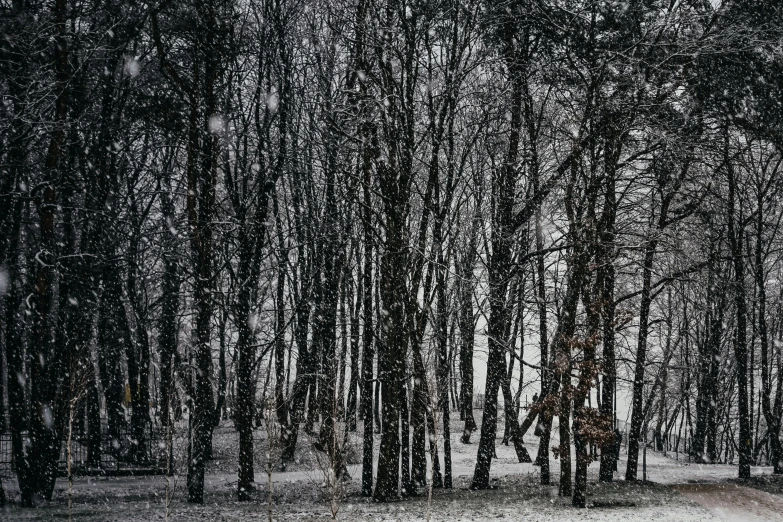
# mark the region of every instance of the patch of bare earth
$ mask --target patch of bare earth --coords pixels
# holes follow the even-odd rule
[[[783,521],[783,499],[772,494],[735,483],[697,483],[693,484],[683,484],[671,486],[687,499],[703,507],[724,521],[749,522],[766,522]]]

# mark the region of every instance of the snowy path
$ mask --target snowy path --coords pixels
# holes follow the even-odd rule
[[[729,522],[766,522],[783,521],[783,499],[762,491],[735,484],[727,484],[706,483],[702,484],[683,484],[671,486],[686,498],[698,504],[717,516],[722,520]]]

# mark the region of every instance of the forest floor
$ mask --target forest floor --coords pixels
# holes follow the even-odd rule
[[[664,455],[648,450],[647,460],[648,483],[622,481],[626,455],[622,453],[615,483],[597,483],[598,462],[589,466],[588,509],[582,510],[570,507],[570,499],[556,496],[560,462],[551,458],[552,486],[539,486],[539,468],[518,463],[512,446],[501,445],[502,423],[498,428],[497,457],[492,463],[493,490],[474,491],[468,490],[475,463],[478,432],[468,446],[458,441],[462,423],[454,418],[452,441],[454,487],[450,490],[434,489],[430,503],[426,494],[380,505],[360,496],[361,469],[357,462],[361,430],[350,436],[354,450],[349,453],[349,471],[353,478],[337,490],[326,487],[318,456],[304,433],[294,462],[285,472],[273,472],[271,478],[271,519],[301,522],[331,519],[334,507],[337,519],[351,522],[372,521],[487,521],[491,520],[558,521],[584,520],[628,522],[671,521],[783,521],[783,481],[771,476],[771,468],[754,467],[752,480],[738,483],[736,465],[699,465],[682,461],[683,455]],[[72,490],[72,509],[68,509],[69,488],[66,479],[58,479],[52,502],[40,501],[35,509],[21,509],[13,502],[19,498],[15,477],[3,476],[3,485],[12,503],[0,510],[0,520],[41,520],[64,519],[95,521],[149,521],[165,519],[166,478],[162,476],[119,477],[76,477]],[[227,423],[215,432],[213,460],[208,464],[204,505],[191,505],[186,502],[184,470],[170,481],[169,520],[177,521],[269,520],[269,479],[263,464],[267,451],[263,429],[258,432],[255,500],[248,502],[235,501],[237,436]],[[538,440],[532,433],[524,438],[531,456],[536,455]],[[182,451],[183,439],[178,439],[177,450]],[[376,453],[380,438],[376,435]]]
[[[765,522],[783,519],[783,498],[769,493],[734,483],[697,483],[695,484],[679,484],[672,487],[681,494],[681,495],[705,508],[723,520],[734,520],[746,522]]]

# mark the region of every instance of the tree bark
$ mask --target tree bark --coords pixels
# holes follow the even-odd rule
[[[774,415],[771,398],[772,384],[772,378],[771,363],[769,351],[769,337],[766,316],[767,295],[763,249],[764,215],[764,199],[763,194],[759,186],[757,201],[757,205],[755,253],[755,276],[758,295],[758,319],[761,354],[761,405],[765,421],[767,425],[770,448],[769,455],[775,475],[783,473],[783,448],[780,441],[780,417]]]
[[[496,205],[491,234],[492,251],[488,266],[489,288],[488,353],[485,401],[476,466],[471,486],[472,489],[485,489],[489,487],[489,476],[491,463],[495,450],[495,439],[497,427],[497,399],[501,380],[506,377],[505,355],[506,351],[505,334],[508,330],[510,315],[507,309],[507,293],[511,272],[511,246],[514,232],[513,213],[516,179],[516,170],[521,127],[522,91],[521,82],[512,57],[508,57],[509,73],[513,77],[511,105],[511,116],[508,147],[504,164],[493,181],[495,185]]]
[[[55,294],[57,274],[55,265],[57,241],[55,226],[57,199],[57,184],[60,174],[69,105],[69,45],[67,34],[68,7],[66,0],[56,0],[53,5],[54,46],[55,92],[54,127],[46,154],[44,168],[44,183],[38,209],[41,251],[35,256],[39,265],[36,270],[32,320],[32,347],[30,375],[31,385],[30,446],[27,463],[29,467],[31,486],[22,497],[22,505],[32,505],[31,493],[39,494],[49,501],[53,492],[62,437],[61,428],[62,412],[58,411],[56,401],[57,383],[60,378],[65,354],[56,352],[53,340],[53,326],[50,320]]]
[[[648,237],[645,246],[642,268],[642,286],[640,302],[639,322],[633,386],[631,423],[628,436],[628,458],[626,472],[626,480],[636,480],[637,476],[639,445],[639,441],[644,420],[643,404],[643,397],[650,309],[653,298],[651,281],[653,266],[659,238],[668,224],[668,215],[669,207],[680,187],[688,171],[690,164],[687,159],[680,171],[679,175],[671,179],[671,172],[666,171],[658,173],[658,191],[661,197],[661,203],[656,225],[651,232],[652,237]],[[669,190],[665,188],[671,183]]]
[[[742,227],[737,225],[737,202],[735,172],[728,151],[728,136],[726,136],[725,154],[724,158],[727,171],[728,183],[728,235],[734,271],[734,294],[736,313],[736,337],[734,346],[738,395],[739,432],[737,444],[737,450],[739,458],[738,478],[750,478],[750,470],[752,455],[752,440],[750,414],[748,407],[748,389],[747,370],[748,362],[747,331],[747,304],[745,292],[745,264],[743,248],[743,240],[744,236]]]

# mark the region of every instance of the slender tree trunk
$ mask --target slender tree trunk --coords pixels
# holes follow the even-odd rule
[[[572,491],[571,456],[570,452],[571,438],[570,416],[571,412],[571,379],[570,346],[568,342],[564,342],[561,351],[561,360],[557,363],[563,365],[563,371],[559,376],[561,384],[560,410],[558,414],[559,418],[559,432],[560,440],[558,456],[561,462],[561,468],[558,495],[563,497],[571,495]]]
[[[613,430],[617,428],[614,408],[617,377],[615,343],[615,331],[616,307],[614,294],[616,273],[614,264],[616,253],[615,243],[616,239],[615,225],[616,217],[616,168],[621,148],[616,141],[614,133],[610,133],[606,140],[604,153],[607,176],[603,211],[600,223],[600,247],[601,261],[600,278],[602,285],[600,294],[602,317],[602,364],[603,376],[601,394],[600,413],[606,418],[611,418]],[[601,459],[598,479],[603,482],[611,482],[618,465],[614,448],[615,442],[613,435],[601,448]]]
[[[497,427],[497,399],[501,381],[506,375],[505,355],[506,351],[505,338],[510,318],[507,308],[507,291],[510,277],[511,247],[514,231],[512,224],[518,152],[522,122],[522,83],[512,45],[508,43],[506,51],[509,74],[513,80],[512,85],[511,112],[508,147],[504,164],[493,181],[496,201],[491,234],[492,250],[488,266],[489,288],[488,353],[485,401],[477,459],[471,489],[485,489],[489,487],[489,476],[492,458],[495,452],[495,439]]]
[[[633,388],[631,424],[628,437],[628,457],[626,473],[626,480],[636,480],[638,463],[639,445],[643,421],[643,397],[647,347],[648,325],[652,299],[651,282],[653,263],[655,252],[657,245],[657,240],[650,240],[646,245],[643,264],[642,287],[638,333]]]
[[[68,7],[66,0],[56,0],[53,5],[54,38],[56,42],[54,46],[55,92],[54,128],[46,153],[42,194],[38,206],[40,241],[41,249],[36,258],[39,262],[36,273],[33,297],[32,332],[31,344],[32,348],[30,373],[31,385],[30,446],[28,457],[31,487],[27,492],[39,494],[47,500],[51,499],[55,481],[61,441],[61,414],[55,401],[57,383],[65,354],[55,352],[53,329],[50,319],[52,306],[54,302],[57,276],[55,263],[57,252],[57,237],[55,227],[57,199],[57,184],[60,174],[68,113],[69,47],[67,32]],[[32,505],[32,497],[22,496],[22,505]]]
[[[593,289],[588,288],[588,283],[583,292],[583,301],[587,316],[587,328],[586,337],[582,343],[583,358],[579,365],[580,374],[579,380],[573,395],[573,409],[574,413],[573,430],[576,461],[572,506],[582,508],[586,507],[587,483],[587,474],[590,461],[588,430],[597,426],[589,426],[590,392],[598,374],[598,368],[595,361],[596,347],[599,340],[601,313],[601,304],[599,300],[603,294],[603,273],[599,273]],[[578,267],[581,271],[586,268]],[[588,405],[584,406],[587,399]]]
[[[442,417],[444,453],[444,476],[443,487],[449,490],[452,486],[452,473],[449,408],[448,391],[449,365],[448,366],[447,325],[448,315],[446,293],[446,283],[442,246],[438,256],[437,306],[437,321],[436,325],[438,349],[438,399]],[[440,243],[436,239],[436,244]]]
[[[192,102],[194,112],[191,117],[192,133],[189,154],[187,207],[195,280],[193,298],[195,313],[195,336],[192,357],[194,368],[192,387],[192,408],[190,412],[192,431],[189,443],[189,454],[187,478],[188,501],[192,503],[203,503],[205,461],[207,448],[211,443],[214,403],[212,377],[211,323],[213,312],[212,288],[213,284],[213,218],[214,214],[218,171],[217,162],[219,155],[219,137],[210,127],[209,118],[217,112],[217,85],[219,72],[218,55],[209,51],[204,59],[203,84],[203,113],[199,116],[196,103]],[[216,31],[211,28],[204,34],[204,43],[206,50],[216,46]],[[215,10],[210,10],[208,23],[214,24],[216,16]]]
[[[161,206],[163,214],[162,228],[164,232],[165,244],[165,250],[163,256],[163,268],[160,311],[158,327],[158,343],[160,362],[160,398],[158,406],[163,426],[168,426],[172,420],[170,407],[172,403],[172,396],[174,385],[174,357],[177,350],[178,332],[178,324],[177,317],[179,306],[180,280],[179,271],[179,257],[176,251],[175,222],[174,207],[170,195],[170,182],[161,192]]]
[[[13,202],[12,219],[4,264],[9,283],[5,299],[5,352],[8,375],[24,375],[25,353],[22,333],[26,325],[25,315],[22,308],[22,296],[20,276],[22,266],[19,253],[19,244],[21,225],[24,212],[24,205],[20,197]],[[21,506],[31,507],[34,492],[30,461],[27,456],[21,429],[12,429],[12,450],[21,497]],[[28,417],[25,401],[24,380],[8,378],[9,419],[11,426],[26,426]]]
[[[717,315],[714,320],[710,335],[709,371],[709,376],[706,425],[707,454],[710,463],[717,463],[718,455],[718,448],[716,444],[717,434],[719,390],[718,385],[719,379],[724,316],[728,298],[723,294],[718,298]]]
[[[281,465],[284,470],[286,463],[294,459],[295,448],[298,438],[299,426],[304,419],[308,391],[315,375],[315,364],[313,350],[309,345],[308,340],[309,321],[310,311],[308,283],[302,282],[303,286],[295,305],[296,323],[294,333],[298,354],[296,365],[296,378],[291,391],[290,422],[289,433],[285,436],[281,459]],[[300,251],[299,258],[300,262],[305,258]]]
[[[766,316],[766,306],[767,302],[764,257],[762,253],[763,247],[764,215],[764,203],[763,192],[759,190],[757,201],[757,207],[755,253],[755,275],[758,294],[758,316],[759,334],[761,349],[761,379],[762,383],[761,396],[761,405],[768,432],[769,448],[769,458],[773,464],[774,473],[779,474],[783,473],[783,451],[780,440],[780,417],[774,415],[771,400],[772,380],[771,361],[769,351],[769,337]],[[777,380],[781,380],[780,374]]]
[[[361,407],[363,426],[362,490],[362,496],[371,496],[373,488],[373,390],[374,344],[372,296],[372,266],[373,262],[372,245],[372,235],[370,205],[365,204],[364,220],[365,245],[363,283],[365,290],[363,297],[363,313],[364,321],[362,337],[363,341],[362,354],[362,382]],[[369,179],[365,178],[364,196],[368,201],[370,192]]]
[[[571,374],[572,365],[571,360],[571,345],[573,341],[576,324],[576,314],[584,276],[584,268],[578,261],[573,264],[571,275],[568,282],[568,290],[564,303],[562,317],[554,338],[555,348],[555,365],[556,372],[553,377],[559,382],[560,394],[558,405],[559,428],[560,442],[558,454],[561,462],[561,471],[559,487],[559,496],[571,496],[571,458],[570,454],[571,434],[570,418],[572,397]],[[558,391],[554,384],[549,394],[553,403]],[[573,257],[577,259],[579,254],[575,252]]]
[[[407,334],[405,330],[405,268],[407,264],[407,243],[404,230],[407,201],[405,196],[407,183],[402,184],[394,166],[383,166],[381,176],[388,192],[385,205],[386,229],[385,247],[381,260],[381,299],[385,321],[381,325],[383,336],[383,346],[379,353],[379,380],[381,384],[381,399],[383,403],[381,414],[383,427],[374,496],[376,500],[384,501],[398,496],[400,449],[400,398],[399,387],[403,385],[407,343]]]
[[[345,263],[342,270],[343,274],[340,286],[340,341],[339,372],[337,380],[337,388],[336,409],[338,414],[344,419],[345,415],[345,379],[347,368],[348,346],[348,324],[349,320],[346,303],[347,297],[347,280],[350,276],[350,271],[348,268],[348,263]]]
[[[357,283],[351,285],[356,291],[354,304],[350,306],[351,311],[350,348],[350,372],[346,414],[346,429],[350,432],[355,432],[357,428],[357,403],[359,402],[358,389],[360,383],[359,372],[359,351],[360,329],[359,318],[361,313],[363,296],[363,277],[361,267],[359,267],[357,279]],[[358,253],[356,254],[357,264],[359,263]]]
[[[400,490],[401,496],[406,497],[416,493],[412,486],[411,471],[411,447],[409,405],[409,388],[408,379],[405,379],[403,385],[399,387],[400,399],[400,421],[401,443],[400,474]]]
[[[734,272],[734,295],[736,311],[736,336],[734,349],[736,361],[736,371],[738,394],[739,435],[737,445],[737,450],[739,457],[739,478],[750,478],[750,470],[752,455],[752,439],[750,413],[748,406],[748,378],[747,313],[747,305],[745,291],[745,264],[743,248],[743,230],[737,226],[736,191],[736,183],[734,169],[728,154],[728,137],[726,137],[726,151],[725,156],[728,180],[728,233]]]
[[[414,347],[414,368],[415,374],[413,390],[413,404],[411,409],[412,443],[411,455],[412,459],[412,476],[411,480],[413,489],[426,486],[426,432],[427,398],[423,383],[422,383],[418,369],[421,365],[419,351]]]
[[[135,316],[135,332],[131,332],[131,336],[136,339],[133,347],[128,346],[128,368],[134,367],[135,377],[130,379],[132,416],[130,428],[132,444],[130,457],[135,463],[146,464],[149,459],[147,448],[147,437],[151,420],[149,414],[150,399],[149,394],[149,378],[150,348],[146,308],[141,299],[141,294],[138,283],[139,268],[137,259],[139,254],[139,242],[142,234],[140,218],[134,196],[131,196],[131,217],[134,227],[134,231],[130,242],[128,254],[128,275],[127,280],[128,298]]]
[[[461,390],[460,394],[461,416],[464,421],[464,427],[461,442],[467,445],[470,441],[471,433],[477,429],[476,423],[473,412],[473,351],[475,331],[473,305],[473,263],[475,248],[475,225],[473,225],[468,250],[464,255],[457,283],[458,299],[458,308],[460,335],[460,343],[459,364],[461,380]]]
[[[288,404],[286,394],[286,387],[287,379],[285,359],[286,344],[285,337],[286,324],[285,307],[285,282],[287,277],[288,259],[277,196],[277,191],[271,191],[271,195],[278,238],[278,265],[276,297],[275,336],[274,356],[275,364],[275,407],[277,420],[280,425],[281,439],[280,444],[284,449],[287,445],[291,432],[288,415]]]

